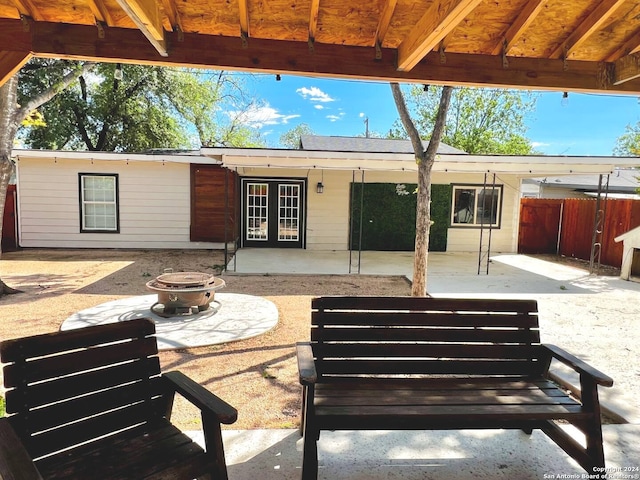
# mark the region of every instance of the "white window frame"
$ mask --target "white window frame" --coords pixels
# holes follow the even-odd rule
[[[118,174],[94,173],[79,173],[79,192],[80,214],[80,233],[119,233],[120,229],[119,218],[119,181]],[[96,176],[113,180],[113,200],[85,200],[85,180],[88,178],[95,178]],[[87,227],[87,205],[113,205],[115,214],[113,224],[105,227]]]
[[[501,228],[503,192],[503,185],[463,184],[452,184],[452,190],[451,211],[450,224],[452,228],[474,228],[489,227],[498,229]],[[496,217],[494,222],[484,222],[478,217],[479,203],[479,198],[483,190],[490,191],[494,190],[498,192],[498,196],[495,205]],[[459,217],[461,210],[456,203],[456,192],[461,190],[472,190],[475,192],[473,196],[473,206],[464,209],[468,214],[472,216],[471,221],[460,221]],[[484,208],[491,208],[491,202]]]

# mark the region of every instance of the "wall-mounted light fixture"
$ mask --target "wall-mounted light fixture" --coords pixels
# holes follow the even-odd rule
[[[318,194],[322,194],[324,190],[324,186],[322,182],[318,182],[316,188],[316,190]]]

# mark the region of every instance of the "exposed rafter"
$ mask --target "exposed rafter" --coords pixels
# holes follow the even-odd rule
[[[249,27],[249,19],[248,0],[238,0],[239,14],[240,31],[244,42],[247,40],[250,34]]]
[[[46,57],[174,66],[186,66],[307,75],[381,81],[411,82],[429,84],[542,89],[569,91],[622,93],[637,94],[640,90],[640,79],[629,80],[618,85],[612,84],[614,64],[568,60],[568,70],[563,70],[564,61],[535,58],[511,57],[509,69],[503,69],[499,56],[487,55],[447,53],[447,62],[442,64],[437,52],[430,52],[413,70],[401,72],[397,70],[394,49],[384,48],[381,60],[372,59],[370,46],[361,47],[318,43],[314,55],[309,55],[306,43],[302,42],[253,38],[248,48],[242,48],[236,37],[184,33],[184,42],[177,42],[177,33],[167,32],[172,46],[170,57],[161,58],[145,38],[134,29],[113,27],[104,39],[97,38],[93,26],[38,22],[38,28],[25,33],[21,21],[16,19],[0,19],[0,43],[5,51],[30,52],[39,57]],[[335,59],[349,59],[343,62]]]
[[[542,9],[549,0],[530,0],[521,11],[518,16],[505,33],[499,44],[496,45],[492,53],[495,55],[502,54],[506,55],[512,47],[535,19]]]
[[[614,85],[619,85],[635,79],[640,78],[640,54],[633,54],[621,58],[615,62]]]
[[[435,0],[411,31],[398,47],[398,71],[409,71],[432,50],[436,47],[443,38],[449,34],[482,0]]]
[[[176,31],[184,32],[182,20],[178,11],[174,0],[163,0],[163,4],[167,18],[168,18],[173,30]]]
[[[310,47],[313,48],[315,40],[317,30],[319,11],[319,4],[320,0],[311,0],[311,6],[309,20],[309,31],[308,42]]]
[[[555,59],[560,58],[567,58],[605,22],[626,0],[602,0],[598,5],[572,33],[569,37],[552,52],[551,57]]]
[[[32,56],[30,52],[15,52],[11,51],[9,52],[0,50],[0,86],[16,73],[25,65]]]
[[[168,56],[165,39],[165,34],[162,23],[159,7],[155,0],[116,0],[121,7],[134,22],[161,56]]]
[[[21,15],[27,16],[32,18],[37,21],[43,21],[44,19],[37,7],[33,4],[32,0],[11,0],[18,10]]]
[[[101,22],[109,26],[113,26],[114,24],[113,20],[108,10],[105,6],[103,0],[87,0],[89,6],[93,14],[96,19],[96,21]]]
[[[382,47],[383,42],[385,37],[393,15],[397,2],[397,0],[385,0],[379,19],[377,28],[375,36],[375,46]]]
[[[640,51],[640,28],[619,48],[608,56],[604,61],[613,62],[623,57]]]

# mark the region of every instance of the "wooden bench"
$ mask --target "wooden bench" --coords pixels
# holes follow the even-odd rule
[[[0,478],[33,479],[192,479],[197,478],[228,479],[221,434],[221,423],[230,424],[237,419],[237,410],[176,370],[161,375],[153,322],[145,318],[118,323],[5,341],[0,344],[0,357],[3,363],[8,418],[0,419]],[[206,451],[169,422],[175,393],[179,394],[201,410]]]
[[[592,475],[595,468],[604,467],[601,422],[597,385],[612,386],[612,379],[556,346],[540,344],[536,300],[449,299],[405,297],[323,297],[312,300],[311,342],[297,344],[298,369],[303,391],[302,428],[304,443],[302,479],[317,479],[317,441],[322,430],[521,429],[528,433],[539,428]],[[554,357],[580,373],[581,400],[572,398],[549,378],[549,366]],[[564,421],[575,425],[586,436],[586,449],[570,437],[555,421]]]

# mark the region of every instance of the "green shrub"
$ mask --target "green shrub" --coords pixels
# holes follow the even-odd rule
[[[5,416],[5,402],[3,397],[1,395],[0,397],[0,418]]]

